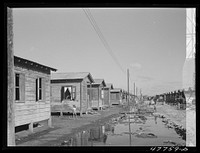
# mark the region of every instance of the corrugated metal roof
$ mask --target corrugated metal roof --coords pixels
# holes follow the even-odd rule
[[[84,79],[85,77],[89,77],[92,83],[93,81],[94,83],[94,80],[89,72],[67,72],[63,73],[52,73],[51,76],[51,80],[55,80],[70,79],[68,80],[73,79]]]

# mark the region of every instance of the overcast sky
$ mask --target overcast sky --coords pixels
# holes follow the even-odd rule
[[[129,69],[131,78],[130,85],[130,90],[133,90],[133,82],[135,82],[137,87],[142,90],[142,93],[152,95],[175,90],[181,88],[182,74],[182,70],[186,54],[186,9],[182,8],[143,9],[123,8],[90,9],[91,13],[117,60],[125,71],[124,73],[113,59],[102,43],[83,10],[84,9],[70,8],[62,9],[26,8],[28,9],[13,8],[14,24],[14,55],[31,60],[58,69],[58,72],[90,72],[93,78],[103,78],[108,83],[112,83],[116,87],[127,89],[127,83],[126,70]]]

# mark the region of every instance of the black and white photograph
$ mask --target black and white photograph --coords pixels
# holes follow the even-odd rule
[[[187,151],[187,147],[196,147],[196,73],[195,69],[196,49],[196,7],[96,7],[91,7],[7,7],[7,94],[7,146],[16,147],[61,147],[65,148],[82,146],[95,147],[99,146],[104,147],[118,146],[129,147],[149,147],[149,151],[162,150]]]

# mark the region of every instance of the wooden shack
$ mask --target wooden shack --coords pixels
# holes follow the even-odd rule
[[[51,102],[52,112],[61,112],[61,114],[64,112],[72,112],[72,107],[74,104],[77,108],[78,112],[82,115],[82,113],[86,113],[89,108],[90,110],[90,105],[89,103],[87,85],[88,85],[94,82],[93,78],[89,72],[68,72],[66,73],[53,73],[51,76]]]
[[[14,59],[15,91],[15,127],[23,125],[29,125],[29,129],[32,133],[33,131],[33,123],[45,120],[49,120],[48,121],[49,126],[51,126],[51,121],[50,100],[50,77],[51,71],[56,71],[56,69],[45,66],[32,61],[28,60],[15,56],[14,55]]]
[[[104,96],[103,103],[104,101],[104,106],[111,106],[110,99],[111,95],[110,97],[110,90],[114,89],[113,86],[113,84],[111,83],[106,83],[106,87],[104,87]]]
[[[91,109],[102,109],[104,102],[103,103],[104,95],[104,88],[106,85],[104,79],[94,79],[94,83],[93,83],[90,85],[88,85],[88,93],[91,107],[93,108]]]
[[[122,103],[122,89],[118,88],[113,88],[115,89],[110,90],[111,100],[110,98],[111,105],[118,105]]]

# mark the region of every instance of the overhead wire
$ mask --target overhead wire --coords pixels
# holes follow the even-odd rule
[[[111,48],[106,40],[99,27],[96,21],[91,13],[89,9],[83,9],[83,10],[92,26],[100,39],[106,50],[110,55],[115,62],[122,72],[126,74],[126,72],[121,65],[114,54]]]
[[[120,69],[125,75],[127,75],[125,70],[124,70],[119,62],[115,56],[111,48],[106,40],[99,27],[96,21],[91,13],[89,9],[83,9],[83,10],[92,26],[100,39],[105,48],[108,52],[114,61]],[[130,78],[131,82],[135,82],[133,81],[131,76],[129,76],[129,80]]]

